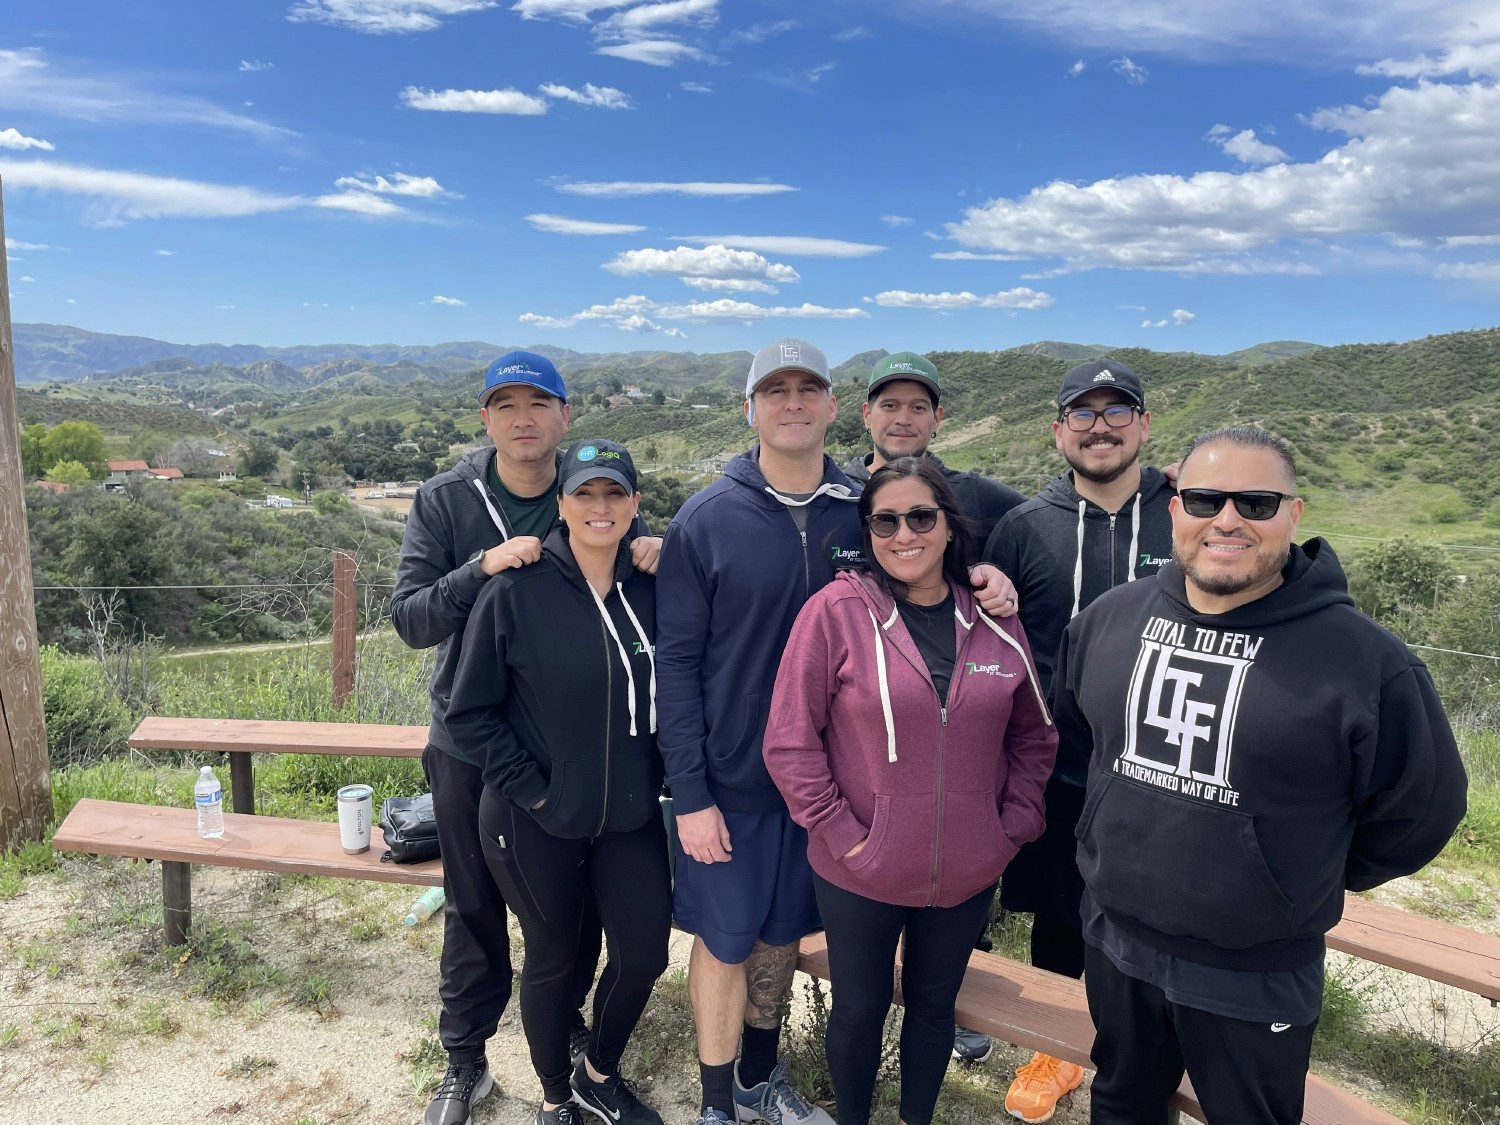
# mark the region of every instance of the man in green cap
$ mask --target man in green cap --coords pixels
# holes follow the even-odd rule
[[[1028,499],[1012,488],[974,472],[950,469],[927,450],[943,419],[940,376],[936,367],[925,357],[909,350],[887,355],[873,366],[867,385],[867,398],[862,410],[865,427],[872,437],[873,452],[851,460],[844,468],[845,476],[864,485],[876,469],[902,456],[927,456],[943,471],[975,533],[987,542],[991,532],[1006,513]],[[961,1027],[957,1028],[952,1055],[963,1063],[979,1063],[988,1059],[993,1048],[990,1036]],[[989,949],[987,937],[982,932],[976,945]]]
[[[862,409],[865,427],[872,437],[873,452],[853,459],[844,468],[845,475],[863,485],[879,467],[901,456],[928,456],[941,468],[954,490],[962,510],[980,541],[986,541],[996,525],[1010,509],[1027,500],[1016,490],[976,473],[949,469],[927,450],[943,419],[940,376],[936,367],[923,355],[904,350],[887,356],[874,365],[867,384],[867,399]]]

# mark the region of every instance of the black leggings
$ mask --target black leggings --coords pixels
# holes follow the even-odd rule
[[[572,977],[587,903],[592,899],[607,938],[607,963],[595,990],[589,1059],[603,1075],[613,1073],[658,979],[667,966],[671,897],[664,823],[655,808],[641,828],[582,839],[561,839],[550,835],[531,817],[487,786],[481,799],[479,816],[485,856],[494,878],[520,922],[526,945],[520,990],[522,1020],[534,1068],[549,1102],[569,1100],[569,1032],[576,1000]]]
[[[989,910],[994,890],[993,886],[951,908],[911,908],[883,903],[844,890],[815,875],[815,890],[825,926],[833,997],[826,1038],[826,1052],[836,1097],[839,1125],[867,1125],[880,1058],[884,1025],[892,1002],[897,944],[904,938],[901,984],[905,1009],[900,1039],[900,1120],[909,1125],[929,1125],[952,1050],[955,1029],[954,1005],[973,946],[973,937]]]

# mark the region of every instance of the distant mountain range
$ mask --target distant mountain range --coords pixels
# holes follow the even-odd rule
[[[455,341],[431,345],[337,344],[272,347],[249,344],[179,344],[143,337],[104,334],[64,325],[16,323],[13,328],[16,380],[22,385],[83,380],[149,382],[181,389],[206,381],[281,391],[368,380],[399,386],[422,378],[437,381],[479,370],[513,347],[480,341]],[[752,357],[745,351],[707,354],[648,350],[606,353],[588,353],[542,344],[525,346],[553,360],[564,374],[583,371],[622,378],[646,377],[670,387],[741,379]],[[1318,344],[1279,340],[1221,357],[1235,364],[1257,365],[1316,351]],[[1043,341],[1011,349],[1078,363],[1114,350],[1106,346]],[[867,371],[886,352],[877,349],[851,357],[834,370],[839,382]]]

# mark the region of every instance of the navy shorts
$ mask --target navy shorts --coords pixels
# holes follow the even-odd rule
[[[760,813],[721,810],[731,839],[732,857],[728,862],[700,863],[678,849],[675,868],[674,909],[676,926],[701,938],[711,954],[724,965],[745,963],[758,940],[770,946],[790,945],[821,926],[807,852],[807,834],[784,809]]]

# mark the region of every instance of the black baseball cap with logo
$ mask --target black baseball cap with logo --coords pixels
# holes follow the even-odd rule
[[[560,490],[565,494],[571,494],[587,481],[598,478],[605,478],[621,484],[631,494],[638,492],[637,473],[629,452],[623,445],[604,439],[582,439],[573,443],[565,453],[560,475]]]
[[[1065,408],[1071,401],[1092,390],[1103,389],[1116,390],[1134,402],[1137,407],[1144,410],[1144,394],[1139,377],[1129,366],[1117,360],[1102,359],[1092,361],[1076,366],[1067,373],[1057,399],[1059,410]]]

